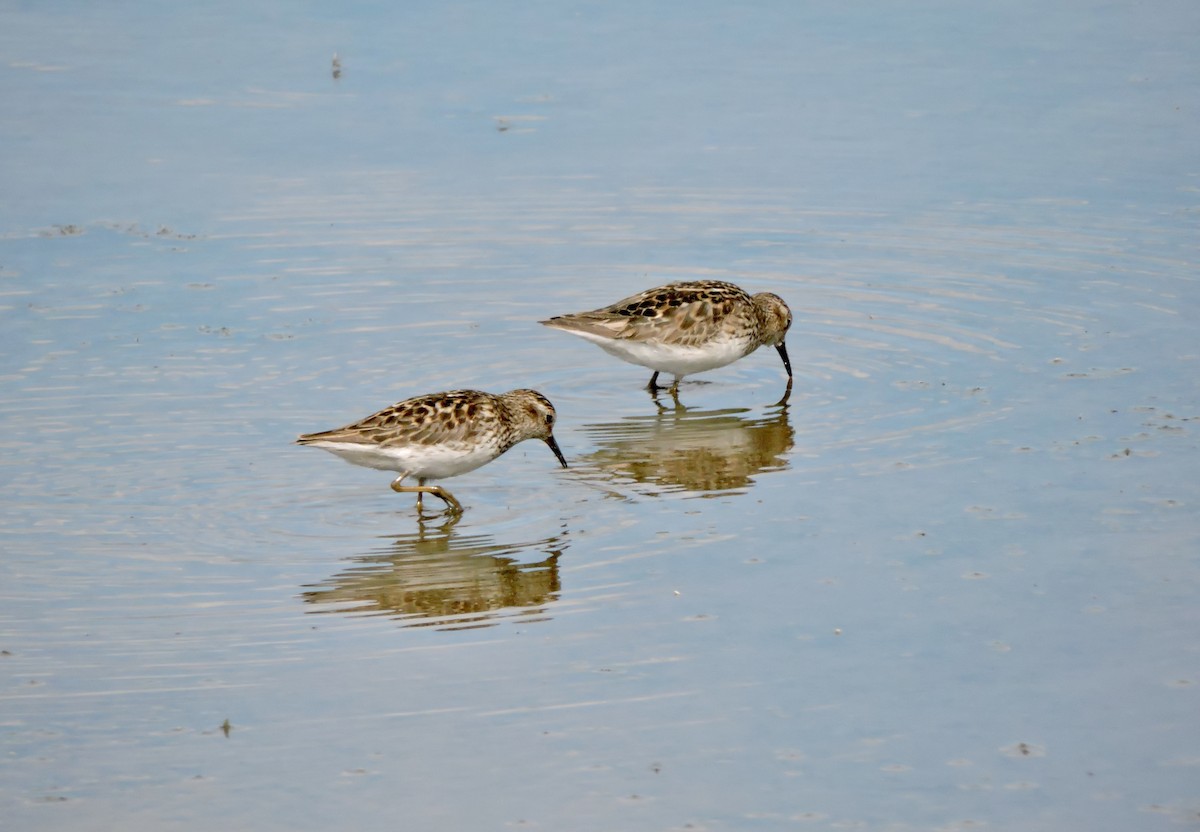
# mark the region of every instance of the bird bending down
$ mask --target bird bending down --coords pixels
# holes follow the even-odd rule
[[[470,389],[431,394],[407,399],[352,424],[332,430],[299,436],[296,443],[325,449],[354,464],[399,473],[390,488],[399,493],[417,493],[417,510],[421,512],[423,495],[428,492],[443,500],[452,514],[462,513],[462,505],[442,486],[425,484],[430,480],[449,478],[479,468],[526,439],[540,439],[547,443],[564,469],[568,466],[551,432],[557,415],[551,402],[534,390],[520,389],[497,395]],[[418,485],[403,485],[405,477],[415,477]]]
[[[766,345],[774,346],[783,362],[791,389],[792,371],[784,340],[793,319],[789,307],[778,295],[767,292],[751,295],[736,285],[724,281],[702,280],[674,283],[647,290],[600,309],[553,317],[539,323],[582,337],[620,359],[654,370],[647,388],[656,392],[659,372],[669,372],[675,377],[668,391],[675,396],[682,377],[725,366]]]

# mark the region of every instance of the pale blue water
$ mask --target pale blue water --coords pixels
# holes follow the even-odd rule
[[[1191,4],[1059,6],[606,4],[220,4],[188,9],[138,3],[0,6],[0,468],[0,829],[857,829],[1168,830],[1200,827],[1200,589],[1197,176],[1200,11]],[[339,425],[406,396],[455,387],[537,387],[557,404],[567,472],[534,441],[448,485],[468,509],[458,524],[419,519],[386,476],[290,443],[298,433]],[[642,390],[649,374],[535,321],[603,304],[660,281],[713,276],[784,296],[796,315],[788,346],[798,376],[785,409],[781,362],[769,349],[683,385],[679,408]]]

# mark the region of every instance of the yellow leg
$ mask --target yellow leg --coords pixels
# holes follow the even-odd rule
[[[652,394],[656,394],[660,390],[665,389],[657,383],[659,375],[659,371],[655,371],[652,376],[647,388]],[[682,377],[677,375],[673,377],[673,383],[667,388],[668,393],[674,397],[677,397],[679,385]]]
[[[464,510],[461,505],[452,494],[440,486],[427,486],[424,479],[418,480],[419,484],[414,486],[402,485],[402,476],[391,483],[392,490],[398,493],[417,493],[417,508],[419,513],[423,508],[422,498],[425,493],[433,494],[443,500],[447,505],[449,511],[456,514],[460,513]]]

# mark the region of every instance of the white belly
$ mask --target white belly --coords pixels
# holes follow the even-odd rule
[[[745,340],[723,339],[710,341],[699,347],[685,347],[657,342],[640,342],[631,340],[590,337],[588,333],[575,333],[595,343],[607,352],[627,362],[658,371],[683,376],[722,367],[734,362],[746,354],[746,344]]]
[[[496,458],[499,454],[498,447],[491,443],[446,443],[428,446],[383,447],[357,443],[313,442],[312,445],[328,451],[355,465],[394,472],[424,479],[443,479],[471,471]]]

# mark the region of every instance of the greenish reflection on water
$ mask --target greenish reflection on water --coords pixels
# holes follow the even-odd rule
[[[753,415],[749,408],[693,409],[677,403],[672,408],[659,404],[658,413],[624,417],[620,421],[583,424],[582,431],[597,448],[583,458],[582,463],[612,479],[658,486],[670,491],[690,491],[698,494],[748,489],[759,474],[787,469],[787,455],[795,441],[786,406],[773,408],[764,415]]]
[[[404,626],[433,626],[439,629],[463,629],[495,625],[505,614],[519,613],[523,620],[537,620],[558,597],[560,589],[558,559],[566,545],[566,533],[535,541],[508,544],[498,543],[490,534],[459,534],[455,530],[456,521],[450,520],[437,524],[418,519],[419,531],[395,536],[390,544],[353,559],[353,565],[302,592],[302,599],[315,607],[309,612],[388,616],[403,620]],[[546,555],[535,563],[526,560],[533,551]]]

